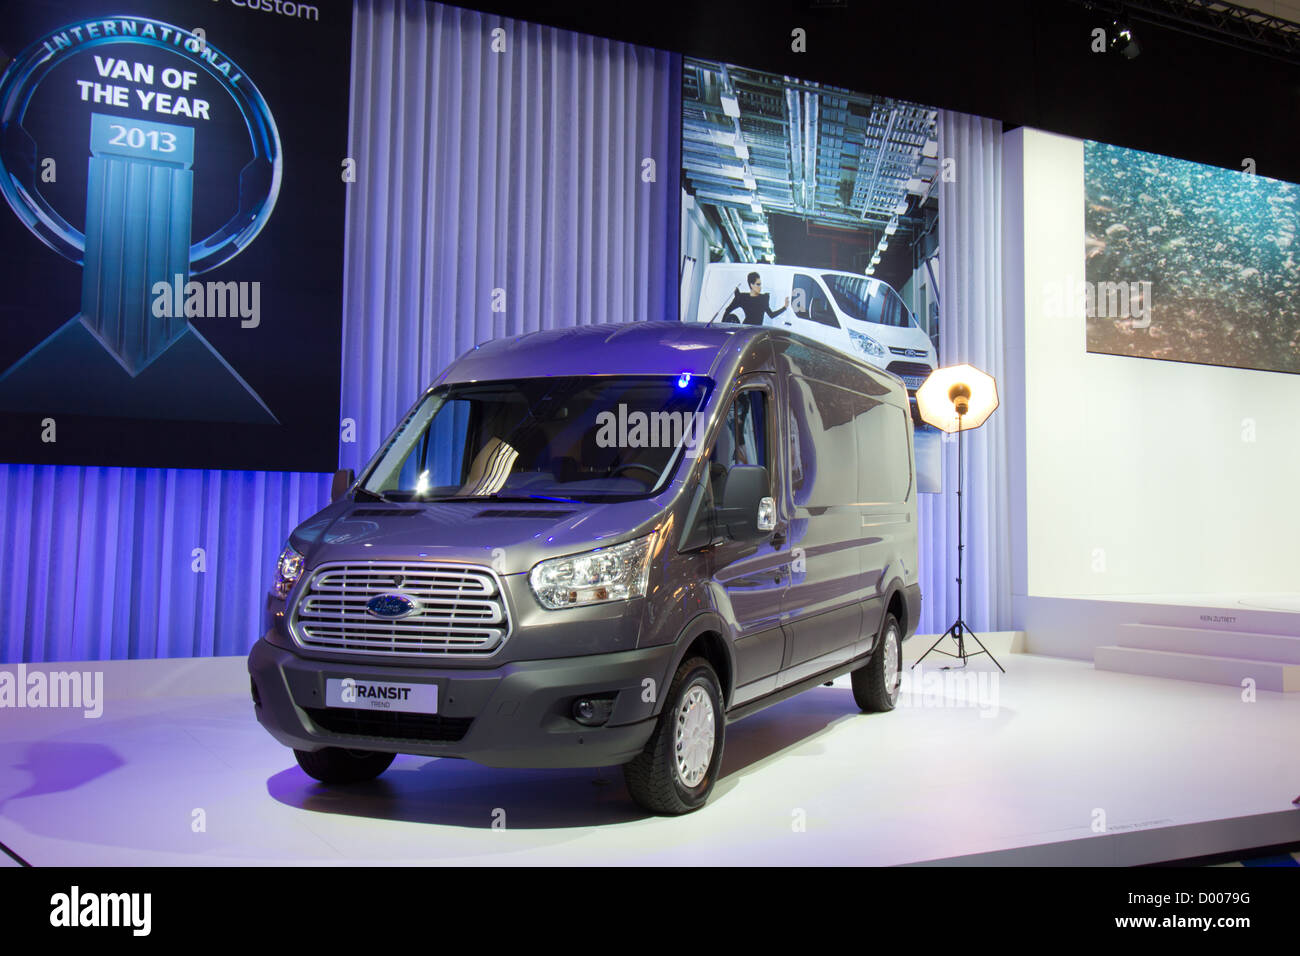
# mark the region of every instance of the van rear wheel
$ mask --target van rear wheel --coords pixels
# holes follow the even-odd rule
[[[336,784],[356,783],[371,780],[382,774],[393,762],[395,754],[327,747],[315,752],[294,749],[294,753],[300,767],[310,776],[323,783]]]
[[[722,757],[725,723],[720,686],[713,666],[703,657],[693,657],[682,663],[672,681],[654,732],[641,753],[624,766],[625,783],[634,801],[644,809],[656,814],[677,815],[693,811],[704,805],[716,781]]]
[[[855,701],[863,712],[886,712],[894,709],[898,699],[902,677],[901,628],[893,614],[887,614],[882,631],[881,641],[869,662],[851,673],[852,687]]]

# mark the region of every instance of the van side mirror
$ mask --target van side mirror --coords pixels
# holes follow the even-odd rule
[[[735,541],[752,541],[762,538],[775,527],[775,506],[771,496],[769,474],[764,466],[736,464],[729,468],[724,480],[721,505],[716,508],[715,519],[720,530]]]
[[[355,472],[351,469],[340,469],[335,472],[332,480],[331,491],[331,502],[336,501],[345,496],[348,490],[355,480]]]

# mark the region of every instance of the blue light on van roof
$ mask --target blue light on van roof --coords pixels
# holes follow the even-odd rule
[[[688,372],[681,372],[677,381],[677,388],[682,389],[688,387],[691,379],[691,374]]]

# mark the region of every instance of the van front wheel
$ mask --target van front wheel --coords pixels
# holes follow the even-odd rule
[[[893,710],[898,700],[902,674],[901,629],[893,614],[887,614],[880,643],[869,662],[850,673],[854,698],[861,710],[868,712],[883,712]]]
[[[674,676],[654,732],[641,753],[623,768],[628,792],[639,806],[655,814],[676,815],[693,811],[704,805],[715,783],[721,761],[725,724],[720,687],[714,668],[703,657],[693,657],[682,663]]]
[[[394,760],[395,754],[327,747],[315,752],[294,749],[294,754],[302,770],[315,779],[327,784],[342,784],[362,782],[376,778],[386,770]]]

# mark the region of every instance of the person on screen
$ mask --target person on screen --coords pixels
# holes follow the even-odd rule
[[[739,309],[743,314],[743,325],[762,325],[765,316],[774,318],[784,312],[789,305],[790,300],[787,296],[781,309],[773,312],[770,307],[770,296],[762,292],[761,278],[757,272],[750,272],[747,277],[749,288],[748,294],[738,287],[732,300],[722,312],[723,321],[730,321],[730,314]]]

